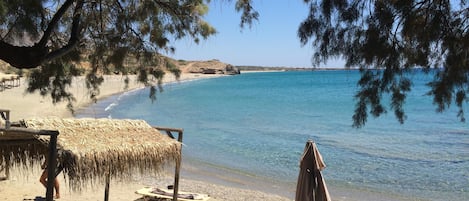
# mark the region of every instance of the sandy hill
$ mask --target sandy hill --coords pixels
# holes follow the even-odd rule
[[[176,60],[171,58],[165,57],[165,59],[173,64],[180,69],[182,73],[191,73],[214,74],[229,74],[227,75],[239,74],[239,70],[231,64],[224,63],[220,61],[215,59],[207,61],[194,61]],[[9,73],[16,73],[17,69],[11,67],[6,63],[0,60],[0,72]],[[89,62],[84,62],[81,66],[85,69],[91,68]]]
[[[193,73],[214,74],[239,74],[239,70],[237,68],[230,64],[224,63],[218,60],[213,59],[215,60],[203,61],[194,61],[176,60],[178,61],[173,60],[173,61],[183,73]]]

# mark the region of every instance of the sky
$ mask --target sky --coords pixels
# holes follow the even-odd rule
[[[253,23],[252,27],[246,26],[244,29],[240,28],[240,14],[235,11],[234,6],[235,0],[230,1],[218,0],[211,0],[209,13],[205,16],[205,20],[217,30],[217,34],[201,41],[197,44],[188,38],[177,41],[173,44],[177,51],[173,54],[167,54],[172,58],[191,61],[209,60],[216,59],[222,62],[238,66],[246,65],[253,66],[280,67],[313,67],[311,60],[313,52],[312,46],[309,44],[302,46],[297,35],[297,31],[300,24],[306,17],[308,13],[308,5],[304,4],[302,0],[254,0],[253,7],[260,13],[259,20]],[[331,61],[326,64],[321,64],[320,67],[324,67],[343,68],[343,61]]]

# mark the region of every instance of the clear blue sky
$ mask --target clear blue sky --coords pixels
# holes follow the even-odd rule
[[[235,65],[246,65],[280,67],[312,67],[311,61],[312,51],[311,45],[301,46],[297,33],[298,27],[308,14],[308,6],[301,0],[255,0],[253,5],[260,15],[259,19],[250,29],[248,25],[243,29],[240,28],[240,14],[235,11],[234,6],[235,0],[231,2],[224,0],[212,0],[210,4],[210,9],[205,18],[211,25],[215,27],[218,33],[206,40],[200,41],[198,45],[189,39],[183,39],[174,43],[177,51],[173,54],[168,54],[171,58],[186,60],[206,60],[217,59],[223,62]],[[326,64],[322,64],[321,67],[332,67],[339,68],[343,67],[343,62],[331,61]]]

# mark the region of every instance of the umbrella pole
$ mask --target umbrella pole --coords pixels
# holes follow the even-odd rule
[[[110,179],[110,171],[111,171],[109,167],[109,171],[106,177],[106,183],[105,188],[104,201],[108,201],[109,199],[109,195]]]
[[[176,162],[175,175],[174,185],[173,194],[173,201],[177,201],[178,197],[179,179],[180,173],[180,169],[182,158],[182,146],[181,144],[180,154]],[[178,130],[178,141],[182,143],[183,137],[183,132],[182,130]]]
[[[181,144],[180,154],[179,155],[175,162],[176,162],[175,173],[173,191],[173,201],[177,201],[178,199],[179,181],[180,173],[180,169],[182,158],[182,147],[183,133],[183,129],[172,128],[158,127],[153,127],[156,129],[161,131],[165,131],[170,138],[175,139],[172,133],[170,132],[178,132],[178,139],[177,139]]]
[[[10,175],[10,157],[7,157],[5,161],[5,174],[6,180],[8,180]]]
[[[58,131],[50,131],[49,133],[50,137],[49,148],[49,152],[47,168],[48,173],[47,182],[46,197],[46,201],[53,201],[53,197],[54,185],[56,175],[55,174],[55,170],[57,166],[57,139]]]
[[[5,128],[8,129],[10,128],[10,112],[11,111],[7,110],[0,109],[0,113],[1,117],[5,120]],[[5,172],[6,178],[4,179],[8,180],[9,178],[10,173],[9,169],[10,161],[10,156],[8,156],[5,161]],[[4,82],[3,84],[5,84]]]

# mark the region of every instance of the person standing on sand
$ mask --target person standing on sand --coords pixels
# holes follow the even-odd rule
[[[48,161],[46,156],[46,159],[42,165],[41,164],[41,169],[42,167],[43,171],[41,175],[39,180],[42,184],[43,186],[47,188],[47,179],[48,175],[47,164]],[[57,178],[58,173],[55,174],[57,174],[55,178],[54,179],[54,186],[56,194],[55,195],[55,199],[59,199],[60,197],[60,187],[59,182]]]

